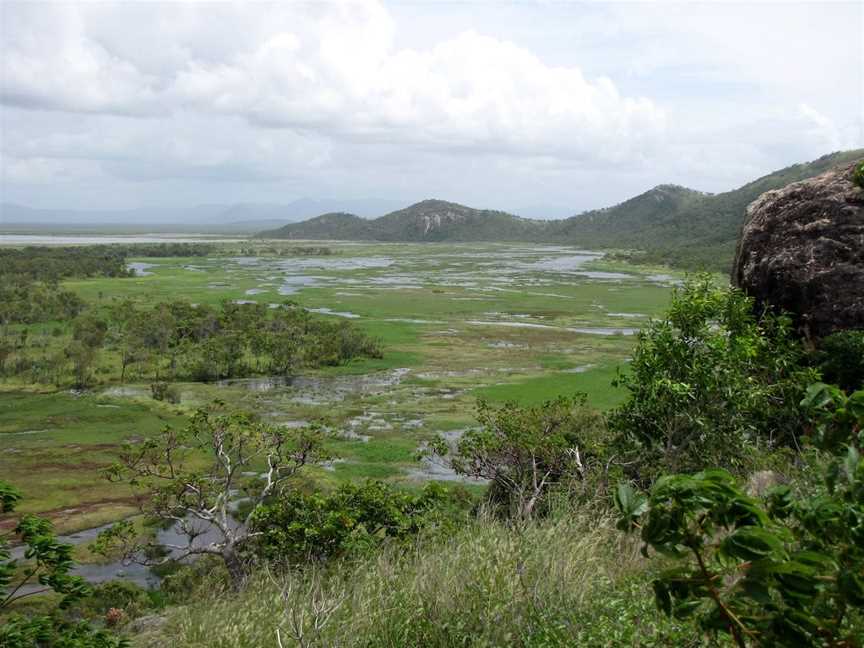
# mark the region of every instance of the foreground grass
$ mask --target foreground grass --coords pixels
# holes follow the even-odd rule
[[[506,646],[708,646],[692,627],[663,619],[655,609],[646,570],[650,567],[637,551],[637,546],[616,531],[611,518],[587,513],[569,513],[541,524],[519,529],[488,519],[477,520],[446,539],[427,540],[406,553],[389,549],[358,563],[333,565],[325,571],[295,572],[279,576],[261,572],[238,594],[206,588],[189,605],[169,611],[166,624],[158,630],[134,638],[138,648],[248,647],[277,646],[277,630],[283,646],[397,647]]]

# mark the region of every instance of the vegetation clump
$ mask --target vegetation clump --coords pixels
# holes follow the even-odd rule
[[[126,641],[108,632],[96,629],[86,622],[64,618],[63,611],[90,594],[92,589],[83,579],[70,573],[74,565],[71,545],[58,542],[49,521],[32,515],[22,515],[13,530],[0,536],[0,646],[7,648],[32,648],[36,646],[49,648],[122,648],[128,645]],[[30,595],[49,592],[59,595],[59,600],[53,614],[22,615],[15,612],[16,605]],[[14,511],[22,499],[21,493],[0,479],[0,514],[8,514]],[[12,558],[10,543],[14,538],[24,546],[23,559]],[[37,589],[25,589],[34,583]]]
[[[837,385],[842,389],[851,392],[864,387],[864,330],[847,330],[834,333],[819,341],[815,357],[817,365],[822,374],[823,379],[828,383]]]
[[[620,486],[615,500],[622,515],[621,528],[640,530],[643,544],[673,559],[674,566],[663,571],[653,583],[657,604],[666,614],[681,618],[693,617],[706,632],[731,634],[738,646],[776,646],[787,647],[856,646],[864,633],[864,463],[860,458],[864,440],[864,390],[847,396],[837,388],[818,383],[810,388],[803,404],[814,411],[815,427],[809,440],[821,449],[836,454],[824,473],[824,486],[819,492],[795,495],[787,485],[774,488],[762,502],[744,493],[730,473],[715,468],[692,475],[664,475],[657,480],[647,497],[636,493],[627,484]]]
[[[585,397],[561,398],[535,407],[520,407],[512,402],[496,408],[482,401],[478,405],[477,419],[480,427],[467,431],[454,447],[441,437],[429,448],[434,455],[447,461],[458,474],[490,482],[487,501],[507,518],[527,520],[544,511],[549,495],[557,489],[588,481],[596,488],[600,485],[598,476],[604,469],[604,428],[602,417],[587,406]]]
[[[757,467],[753,458],[780,447],[797,447],[806,424],[799,404],[808,385],[817,380],[818,372],[806,366],[806,354],[802,344],[792,336],[790,319],[769,314],[755,316],[752,301],[736,289],[717,287],[707,275],[692,279],[674,293],[666,317],[653,321],[642,330],[628,370],[617,381],[629,391],[629,399],[609,415],[609,427],[618,434],[620,447],[627,456],[627,473],[646,485],[663,473],[701,470],[708,467],[722,467],[742,476]]]
[[[362,484],[343,484],[331,494],[308,494],[295,490],[288,490],[254,512],[251,521],[253,533],[258,533],[255,552],[273,563],[298,566],[365,554],[385,543],[406,543],[422,532],[428,535],[434,529],[455,529],[464,518],[463,506],[439,484],[431,482],[418,493],[400,491],[380,481],[368,481]]]
[[[26,338],[15,340],[12,335],[0,336],[0,370],[7,375],[18,375],[35,382],[62,384],[70,379],[75,387],[91,386],[101,356],[106,356],[115,364],[115,377],[124,383],[133,373],[136,378],[150,378],[154,383],[184,379],[206,381],[263,374],[289,376],[301,368],[341,365],[359,357],[382,358],[380,344],[347,321],[334,322],[315,315],[289,302],[276,308],[255,304],[224,302],[219,308],[176,301],[157,304],[151,308],[139,308],[134,302],[124,301],[101,312],[89,309],[71,320],[71,339],[58,353],[26,344]]]

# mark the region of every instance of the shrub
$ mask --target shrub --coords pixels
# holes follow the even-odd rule
[[[850,330],[835,333],[827,336],[819,342],[819,348],[816,354],[816,359],[824,381],[831,384],[835,384],[847,391],[852,391],[864,387],[864,331],[858,330]]]
[[[671,305],[664,318],[653,321],[641,332],[629,371],[616,381],[630,392],[628,400],[610,414],[609,425],[618,435],[622,453],[628,457],[630,475],[646,485],[664,472],[695,471],[715,465],[743,475],[752,467],[759,450],[796,445],[803,427],[799,404],[807,386],[819,376],[817,370],[804,367],[804,347],[790,335],[790,321],[786,317],[764,314],[761,319],[754,316],[752,300],[736,289],[715,287],[709,275],[690,279],[673,294]]]
[[[166,382],[160,382],[155,382],[150,384],[151,394],[153,399],[159,401],[166,401],[173,404],[179,404],[181,401],[181,397],[179,389],[175,386]]]
[[[489,501],[496,510],[516,519],[527,519],[544,512],[549,494],[574,480],[584,482],[593,479],[605,469],[605,429],[601,415],[587,406],[585,395],[572,398],[559,398],[534,407],[524,407],[512,402],[496,408],[479,401],[477,418],[481,427],[467,431],[453,448],[444,438],[439,438],[430,448],[431,453],[441,458],[449,458],[450,465],[458,474],[490,481]]]
[[[659,609],[678,618],[694,617],[707,632],[730,634],[739,646],[771,646],[797,648],[831,646],[859,646],[864,632],[864,464],[859,454],[864,444],[864,390],[848,396],[834,387],[818,383],[809,389],[803,405],[814,412],[814,425],[808,441],[836,456],[825,472],[825,492],[795,496],[787,486],[776,487],[763,502],[746,495],[727,471],[710,470],[691,475],[666,475],[657,480],[646,498],[625,484],[620,487],[615,501],[622,514],[621,529],[640,528],[645,552],[650,547],[678,562],[652,583]]]
[[[861,188],[864,188],[864,162],[860,162],[855,168],[853,172],[852,180],[855,185]]]
[[[127,620],[137,618],[155,606],[148,590],[132,582],[116,580],[103,583],[93,586],[90,595],[78,602],[73,609],[74,613],[89,619],[104,619],[111,615],[114,619],[113,625],[120,625]],[[112,615],[111,610],[122,612],[122,615],[115,612]]]
[[[252,519],[253,532],[260,533],[255,550],[269,560],[293,564],[301,564],[365,552],[387,540],[404,541],[433,526],[453,528],[459,524],[459,506],[446,490],[438,484],[430,483],[418,494],[402,492],[380,481],[368,481],[363,484],[345,484],[329,495],[314,494],[309,495],[294,491],[284,493],[274,502],[257,510]]]

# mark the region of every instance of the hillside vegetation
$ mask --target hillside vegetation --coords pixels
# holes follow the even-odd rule
[[[265,238],[396,241],[401,242],[516,241],[579,245],[587,248],[630,249],[639,251],[633,255],[640,261],[659,262],[690,269],[729,270],[747,205],[762,193],[821,173],[833,166],[864,157],[864,149],[829,154],[811,162],[791,166],[765,176],[729,192],[709,194],[675,185],[661,185],[615,206],[583,213],[558,221],[528,220],[506,212],[476,209],[440,200],[427,200],[371,220],[345,213],[327,214],[302,222],[263,232],[258,235]]]

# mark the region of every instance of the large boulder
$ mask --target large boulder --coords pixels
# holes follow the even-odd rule
[[[800,331],[808,338],[820,338],[837,330],[864,329],[864,191],[853,183],[852,176],[859,162],[836,168],[815,177],[764,193],[748,206],[732,272],[732,282],[753,297],[760,308],[782,309],[792,314]]]

